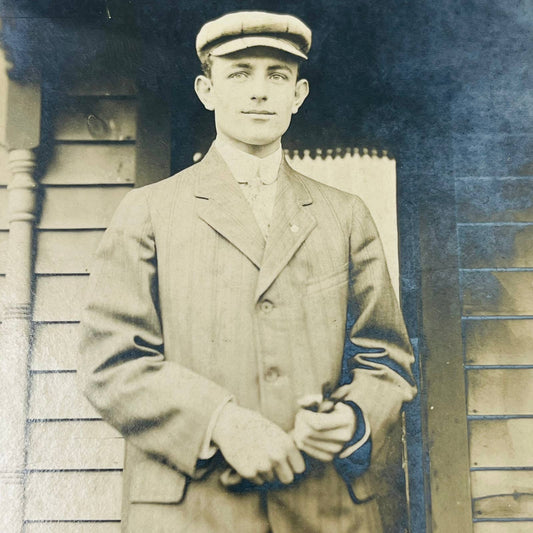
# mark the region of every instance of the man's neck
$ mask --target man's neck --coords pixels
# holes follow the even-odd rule
[[[253,145],[242,142],[227,136],[219,132],[217,134],[217,140],[245,153],[261,158],[265,158],[278,150],[281,144],[281,138],[271,143],[264,145]]]

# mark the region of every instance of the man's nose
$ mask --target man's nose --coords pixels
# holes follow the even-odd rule
[[[252,80],[251,95],[251,99],[255,101],[266,101],[268,97],[267,85],[266,80],[261,77],[257,76]]]

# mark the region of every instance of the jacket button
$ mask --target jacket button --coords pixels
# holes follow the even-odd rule
[[[260,309],[265,313],[269,313],[274,308],[274,304],[271,301],[267,300],[263,300],[260,305]]]
[[[267,382],[275,382],[279,377],[280,373],[278,368],[276,367],[271,367],[267,368],[264,374],[264,377]]]

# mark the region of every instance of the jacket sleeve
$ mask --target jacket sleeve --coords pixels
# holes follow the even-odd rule
[[[143,189],[128,192],[118,209],[98,248],[90,280],[87,304],[82,316],[81,327],[79,374],[85,394],[102,417],[121,432],[130,443],[191,476],[196,476],[196,464],[209,423],[217,408],[231,397],[230,393],[211,381],[166,358],[158,301],[157,255],[147,199]]]
[[[353,206],[352,226],[350,236],[350,292],[348,318],[352,323],[348,333],[348,358],[344,361],[347,374],[342,385],[334,394],[361,411],[367,431],[361,431],[361,419],[358,426],[361,437],[353,454],[336,462],[338,470],[351,471],[360,476],[372,461],[379,455],[391,428],[398,420],[403,403],[412,400],[416,393],[416,385],[411,369],[414,358],[397,298],[392,285],[378,233],[371,216],[363,202],[356,197]]]

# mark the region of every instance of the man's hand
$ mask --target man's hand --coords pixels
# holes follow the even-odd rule
[[[212,440],[219,448],[229,465],[233,467],[239,475],[259,485],[276,479],[285,484],[292,483],[295,474],[301,474],[305,469],[305,464],[302,456],[291,437],[279,427],[255,411],[243,408],[230,401],[221,411],[213,431]]]
[[[301,407],[296,416],[294,429],[292,433],[298,448],[312,457],[324,462],[330,462],[353,437],[356,427],[356,416],[352,408],[341,402],[335,404],[330,412],[314,412],[304,408],[310,405],[323,402],[321,395],[309,395],[298,400]]]

